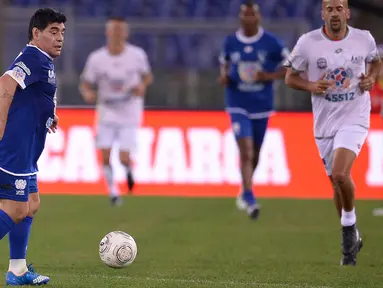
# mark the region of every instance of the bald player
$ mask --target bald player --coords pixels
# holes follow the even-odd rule
[[[121,203],[118,188],[114,180],[113,172],[110,162],[111,149],[116,141],[119,145],[120,155],[120,161],[126,169],[128,189],[133,190],[134,182],[132,171],[132,154],[135,150],[137,134],[142,118],[144,98],[147,87],[152,81],[151,69],[145,51],[141,48],[126,42],[128,38],[128,24],[123,18],[110,18],[106,24],[106,31],[107,45],[91,53],[86,62],[84,70],[81,76],[80,90],[85,101],[89,103],[97,102],[97,131],[96,144],[102,154],[104,175],[108,185],[110,198],[113,205]]]
[[[354,163],[366,139],[370,123],[370,94],[381,66],[381,62],[375,41],[369,31],[361,30],[348,26],[347,21],[351,18],[347,0],[328,0],[322,2],[322,18],[324,22],[324,26],[301,36],[285,65],[288,69],[285,79],[286,84],[294,89],[307,91],[311,93],[314,122],[314,133],[317,146],[328,176],[333,185],[335,204],[341,219],[342,231],[342,256],[341,265],[356,265],[356,255],[362,247],[362,240],[356,227],[356,216],[354,200],[355,186],[350,173]]]

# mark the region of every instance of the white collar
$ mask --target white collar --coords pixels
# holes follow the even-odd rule
[[[321,27],[320,31],[322,36],[327,40],[328,40],[332,42],[340,42],[347,39],[349,37],[353,30],[349,25],[348,26],[347,24],[348,30],[344,38],[337,41],[331,40],[324,32],[324,26]]]
[[[43,54],[49,58],[49,59],[53,61],[53,58],[47,53],[36,46],[34,45],[28,44],[25,46],[30,47],[32,47],[37,49],[38,50]]]
[[[260,40],[264,33],[264,31],[263,27],[260,26],[256,35],[250,37],[246,37],[243,33],[244,32],[240,29],[236,31],[236,38],[241,42],[245,44],[250,44],[256,42]]]

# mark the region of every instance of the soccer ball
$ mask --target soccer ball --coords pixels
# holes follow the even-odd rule
[[[131,264],[135,260],[137,253],[137,246],[135,241],[133,237],[125,232],[119,231],[114,231],[107,234],[101,241],[99,245],[99,255],[102,261],[108,266],[114,268],[122,268],[127,266]]]

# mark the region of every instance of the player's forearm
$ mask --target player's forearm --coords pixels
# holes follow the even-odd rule
[[[153,82],[153,75],[151,74],[146,74],[142,76],[142,84],[146,87],[150,86]]]
[[[82,82],[80,85],[79,89],[82,96],[85,102],[90,103],[94,103],[96,100],[96,91],[93,90],[88,83]]]
[[[368,75],[375,79],[377,78],[379,74],[381,69],[382,69],[382,63],[380,59],[377,59],[377,60],[373,62],[368,65]]]
[[[309,87],[310,82],[309,81],[304,79],[299,75],[295,73],[294,73],[288,69],[285,78],[285,84],[291,88],[298,90],[306,91],[310,92]]]
[[[271,80],[275,80],[284,79],[286,74],[286,68],[282,68],[284,67],[281,68],[276,71],[277,72],[271,73]]]
[[[229,68],[228,64],[222,64],[220,67],[220,73],[221,77],[228,77],[229,72]]]

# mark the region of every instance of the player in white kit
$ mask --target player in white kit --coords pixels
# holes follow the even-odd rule
[[[285,65],[288,69],[285,81],[287,85],[295,89],[304,90],[312,92],[312,106],[314,118],[314,132],[316,143],[327,173],[334,187],[334,198],[341,221],[342,229],[342,250],[343,254],[341,265],[355,265],[357,254],[363,245],[356,226],[356,216],[354,204],[354,194],[355,188],[351,175],[351,168],[363,145],[367,136],[370,123],[370,95],[368,91],[372,90],[381,65],[375,41],[370,32],[353,28],[347,25],[347,21],[350,17],[350,12],[347,0],[322,0],[322,17],[325,23],[321,29],[315,30],[301,36]]]
[[[132,171],[132,154],[135,150],[138,130],[141,123],[144,106],[144,96],[147,88],[152,82],[153,78],[147,56],[143,49],[126,42],[128,37],[128,24],[124,19],[116,18],[110,18],[106,25],[106,31],[107,45],[91,53],[88,57],[81,77],[80,90],[85,101],[89,103],[97,102],[97,129],[96,144],[102,153],[104,175],[107,181],[112,204],[120,203],[119,192],[113,176],[113,172],[110,162],[110,155],[113,144],[117,141],[120,149],[119,155],[121,163],[126,167],[127,181],[129,192],[133,189],[134,183]]]

